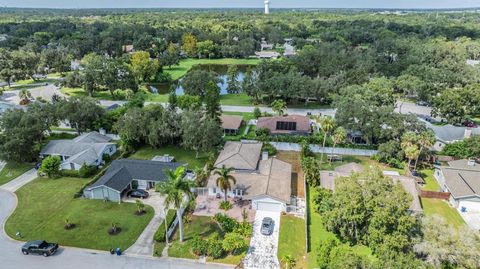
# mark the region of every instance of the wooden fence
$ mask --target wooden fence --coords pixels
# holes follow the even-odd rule
[[[432,198],[437,199],[448,200],[450,196],[450,193],[448,192],[442,192],[428,191],[420,190],[419,195],[423,198]]]

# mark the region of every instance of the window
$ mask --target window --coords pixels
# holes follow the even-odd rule
[[[297,129],[296,126],[296,122],[288,122],[278,121],[276,124],[276,130],[282,130],[295,131]]]

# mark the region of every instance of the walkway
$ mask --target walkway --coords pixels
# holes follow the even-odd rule
[[[358,149],[348,148],[336,148],[326,147],[324,148],[319,145],[310,144],[310,148],[313,153],[320,153],[333,154],[344,155],[367,156],[372,156],[377,154],[377,150]],[[292,151],[301,152],[301,145],[297,143],[275,142],[268,142],[271,144],[278,150],[285,151]]]
[[[154,210],[154,216],[150,222],[134,244],[128,248],[125,252],[125,254],[139,255],[144,256],[152,257],[154,250],[154,236],[159,227],[165,218],[163,206],[164,206],[164,198],[159,193],[155,192],[150,192],[150,196],[146,199],[142,200],[144,204],[151,206]],[[130,199],[125,202],[135,202],[136,199]]]
[[[0,188],[0,240],[1,268],[34,269],[40,268],[59,269],[63,269],[67,268],[72,269],[94,269],[115,268],[128,269],[151,268],[174,269],[188,269],[192,268],[207,269],[222,269],[233,268],[235,266],[215,264],[202,264],[194,260],[167,258],[147,258],[134,255],[128,255],[116,256],[104,251],[65,247],[60,247],[59,251],[53,256],[46,258],[40,256],[30,255],[26,256],[21,253],[20,249],[23,243],[13,240],[6,235],[3,228],[6,220],[16,207],[17,201],[15,194],[4,189],[7,184],[9,190],[15,190],[27,183],[25,174],[5,185]]]

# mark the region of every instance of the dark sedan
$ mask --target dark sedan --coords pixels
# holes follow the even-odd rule
[[[21,249],[23,254],[25,255],[32,254],[36,254],[41,255],[45,257],[52,255],[56,252],[58,248],[58,244],[54,243],[49,243],[43,240],[33,240],[35,241],[30,241],[24,244]]]
[[[137,190],[132,190],[127,193],[128,198],[129,197],[136,198],[140,198],[145,199],[149,197],[149,193],[147,191],[139,189],[135,189]]]

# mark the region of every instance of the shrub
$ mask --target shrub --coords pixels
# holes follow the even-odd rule
[[[108,154],[103,154],[102,159],[105,163],[109,163],[111,160],[111,156]]]
[[[252,225],[248,222],[244,221],[244,222],[239,223],[238,227],[234,229],[234,232],[239,234],[246,238],[246,237],[250,237],[252,234],[253,229]]]
[[[214,233],[211,237],[207,239],[207,243],[208,247],[207,251],[207,255],[215,259],[217,259],[223,256],[224,252],[222,245],[222,241],[219,238],[218,234],[216,233]]]
[[[314,208],[315,212],[320,213],[320,214],[327,211],[331,210],[333,206],[332,203],[332,198],[333,194],[330,190],[322,188],[319,188],[317,193],[316,194],[313,198]]]
[[[61,176],[66,177],[80,177],[79,172],[80,171],[72,170],[61,170],[60,173]]]
[[[166,230],[165,225],[165,221],[162,221],[161,225],[159,227],[156,232],[154,236],[154,240],[158,242],[165,242],[165,236]],[[168,210],[166,218],[168,227],[170,227],[176,217],[176,211],[174,210]]]
[[[257,107],[255,107],[253,112],[253,116],[257,119],[261,117],[262,115],[261,110]]]
[[[222,242],[222,247],[224,251],[229,252],[227,253],[235,254],[244,250],[248,245],[246,241],[242,235],[234,232],[232,232],[226,234]]]
[[[262,149],[262,151],[267,151],[270,157],[271,156],[272,156],[276,154],[277,153],[277,149],[269,143],[264,143]]]
[[[219,206],[219,210],[220,209],[227,211],[231,209],[233,208],[231,207],[233,207],[231,203],[227,201],[222,201]]]
[[[78,173],[81,178],[87,178],[91,176],[95,175],[98,169],[96,166],[89,166],[85,164],[79,169]]]
[[[207,254],[209,247],[209,242],[205,240],[204,240],[197,235],[192,239],[191,248],[192,253],[193,253],[198,256],[200,256],[207,255]]]
[[[44,173],[50,178],[52,178],[59,175],[60,174],[60,170],[61,160],[59,156],[47,156],[42,162],[40,169],[40,171]]]
[[[257,137],[267,137],[271,134],[270,133],[269,129],[265,128],[259,128],[255,130],[255,133]]]
[[[233,231],[238,225],[238,223],[235,219],[231,218],[226,215],[221,213],[217,213],[213,218],[218,224],[224,232],[228,233]]]

